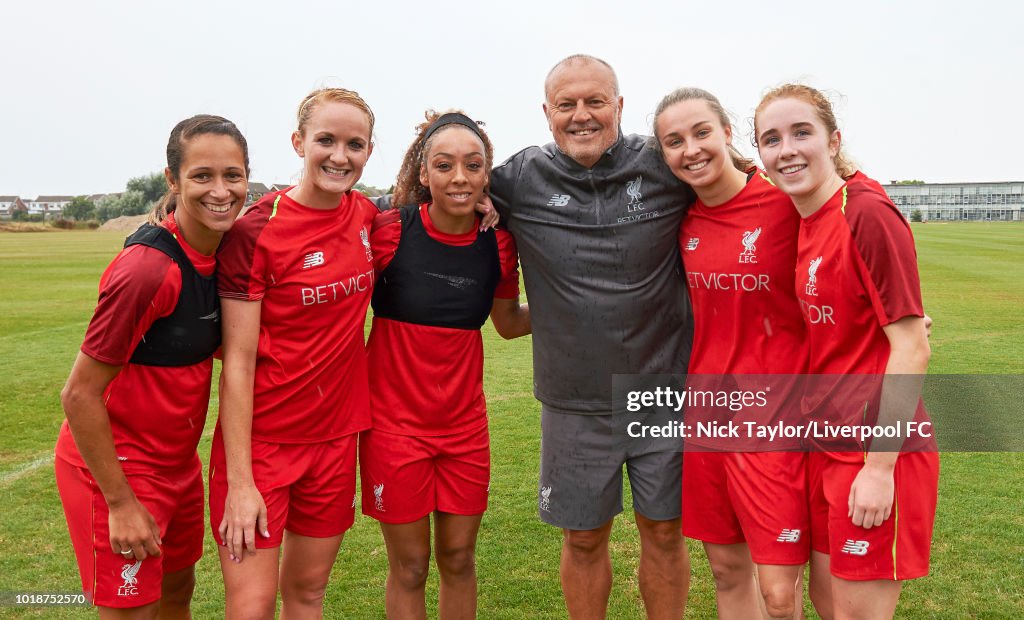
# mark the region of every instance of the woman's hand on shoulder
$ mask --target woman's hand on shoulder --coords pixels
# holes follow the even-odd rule
[[[491,200],[489,194],[484,193],[481,199],[475,206],[475,210],[481,217],[480,231],[482,232],[494,227],[498,224],[500,217]]]

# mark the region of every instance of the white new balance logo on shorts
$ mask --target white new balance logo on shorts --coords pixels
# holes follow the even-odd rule
[[[324,264],[325,261],[323,251],[319,251],[305,255],[302,268],[307,269]]]
[[[567,206],[570,200],[570,195],[554,194],[550,199],[547,204],[547,206],[555,206],[560,207]]]
[[[841,550],[844,553],[859,556],[864,556],[868,553],[869,541],[847,539],[844,544]]]
[[[799,541],[801,536],[801,529],[783,529],[777,539],[777,542],[790,543],[795,543]]]

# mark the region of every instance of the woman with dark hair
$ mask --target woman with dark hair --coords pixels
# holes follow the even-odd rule
[[[56,446],[56,477],[82,579],[83,590],[105,618],[187,617],[195,581],[194,566],[203,552],[203,490],[201,466],[196,450],[205,423],[212,377],[212,356],[221,342],[219,306],[214,279],[215,251],[246,201],[248,168],[247,142],[233,123],[219,116],[199,115],[180,122],[169,136],[165,174],[169,190],[146,223],[126,240],[125,247],[101,276],[99,300],[61,398],[66,415]]]
[[[372,300],[374,318],[368,344],[373,429],[360,435],[360,466],[364,513],[380,521],[388,552],[389,570],[385,594],[388,618],[421,618],[425,616],[424,588],[431,555],[431,513],[433,520],[434,554],[440,574],[440,618],[475,618],[476,604],[475,545],[480,522],[487,505],[490,463],[486,408],[482,385],[483,354],[480,330],[489,313],[500,335],[509,339],[530,333],[529,308],[518,301],[518,273],[514,243],[505,230],[481,232],[474,208],[487,188],[494,150],[482,127],[460,112],[441,114],[429,111],[404,159],[392,204],[401,206],[379,216],[394,222],[378,228],[373,244],[379,255],[379,273]]]

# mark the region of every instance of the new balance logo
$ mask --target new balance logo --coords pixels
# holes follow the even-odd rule
[[[563,207],[568,205],[570,200],[570,196],[561,194],[555,194],[548,200],[547,206]]]
[[[841,550],[844,553],[859,556],[866,556],[869,546],[869,541],[847,539],[844,544]]]
[[[687,242],[685,247],[686,251],[694,251],[697,249],[700,239],[696,237],[690,237]]]
[[[317,251],[305,255],[302,268],[307,269],[321,265],[325,263],[324,255],[322,251]]]
[[[790,543],[796,543],[800,540],[801,534],[801,529],[783,529],[777,539],[777,542]]]

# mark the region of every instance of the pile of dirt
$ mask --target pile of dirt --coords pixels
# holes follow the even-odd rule
[[[111,219],[101,225],[98,230],[105,231],[126,231],[130,232],[135,230],[147,220],[149,214],[143,214],[134,216],[123,216]]]

